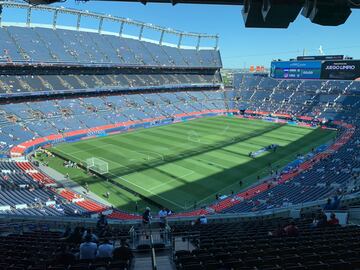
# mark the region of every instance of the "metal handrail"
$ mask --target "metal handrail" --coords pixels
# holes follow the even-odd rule
[[[153,245],[153,238],[152,233],[150,228],[150,240],[151,253],[152,269],[153,270],[157,270],[156,256],[155,249]],[[148,226],[150,227],[150,225]]]

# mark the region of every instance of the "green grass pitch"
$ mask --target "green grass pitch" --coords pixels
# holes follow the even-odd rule
[[[215,193],[228,194],[232,191],[237,192],[256,182],[258,176],[263,177],[269,174],[268,163],[281,167],[294,160],[297,154],[309,152],[312,148],[328,142],[335,136],[335,132],[321,129],[314,129],[267,122],[259,120],[242,119],[233,117],[209,117],[170,125],[138,130],[120,134],[81,141],[69,144],[60,144],[50,150],[76,162],[82,162],[91,157],[96,157],[107,162],[109,166],[108,181],[95,177],[91,177],[82,170],[63,168],[61,158],[49,158],[49,166],[63,173],[69,173],[71,179],[82,185],[86,182],[92,191],[101,196],[107,191],[111,191],[109,201],[115,206],[128,211],[134,211],[135,200],[139,202],[139,210],[148,204],[128,190],[134,191],[161,205],[177,211],[193,209],[195,202],[197,207],[215,200]],[[266,152],[254,159],[247,156],[251,150],[253,152],[271,144],[279,144],[277,152]],[[116,183],[126,187],[128,191],[122,190]],[[238,186],[241,179],[244,186]]]

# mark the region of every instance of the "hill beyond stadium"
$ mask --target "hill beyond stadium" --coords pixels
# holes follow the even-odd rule
[[[360,152],[358,109],[360,105],[360,61],[338,55],[297,57],[288,61],[278,60],[271,63],[270,72],[235,73],[232,87],[224,87],[221,71],[222,64],[217,35],[190,33],[94,13],[54,7],[31,6],[16,2],[1,2],[3,15],[15,8],[26,10],[26,17],[15,24],[0,20],[0,222],[1,226],[0,269],[150,269],[209,269],[359,269],[359,228],[356,224],[358,215]],[[51,17],[52,25],[41,25],[31,22],[34,9]],[[58,25],[57,19],[65,14],[78,19],[74,27]],[[95,29],[90,29],[81,23],[87,16],[100,23]],[[128,26],[139,28],[139,36],[132,36],[126,32]],[[157,41],[146,35],[147,30],[157,31],[160,37]],[[108,19],[121,31],[114,33],[107,29]],[[83,251],[85,245],[92,249],[90,255]],[[194,40],[193,45],[186,42],[187,38]]]

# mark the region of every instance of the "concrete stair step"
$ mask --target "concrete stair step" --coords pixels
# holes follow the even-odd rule
[[[133,269],[140,270],[150,270],[152,269],[151,264],[152,266],[151,255],[149,254],[143,254],[139,255],[135,255],[134,261],[133,264]],[[156,260],[157,268],[159,270],[175,270],[174,266],[171,262],[171,260],[168,254],[164,255],[162,255],[156,256]]]

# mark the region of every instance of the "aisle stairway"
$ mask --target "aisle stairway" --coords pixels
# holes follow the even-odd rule
[[[142,254],[135,253],[134,255],[135,255],[132,269],[141,270],[151,270],[152,268],[151,254],[150,253]],[[168,252],[162,252],[161,255],[156,255],[156,260],[157,270],[176,270],[175,266],[171,263],[170,253]]]
[[[150,227],[145,229],[142,227],[135,228],[132,239],[134,240],[132,243],[136,251],[134,253],[134,258],[132,266],[132,269],[141,270],[150,270],[154,269],[158,270],[176,270],[175,266],[172,262],[172,245],[169,237],[169,233],[165,230],[161,229],[157,223],[152,223],[150,231]],[[152,252],[154,252],[155,258],[154,268],[152,266]]]

